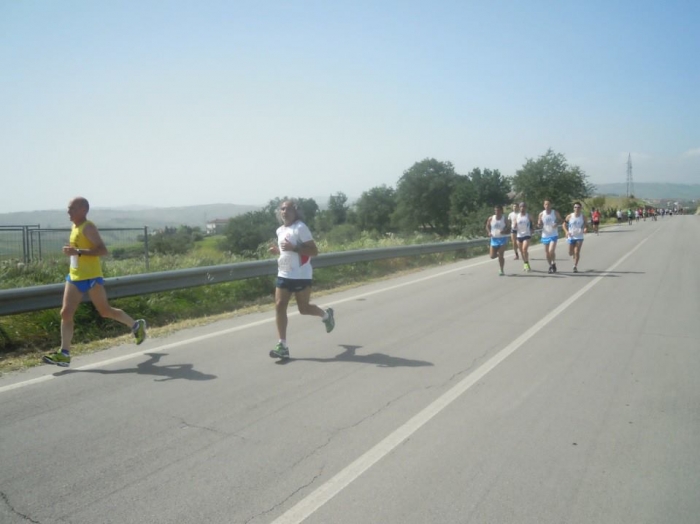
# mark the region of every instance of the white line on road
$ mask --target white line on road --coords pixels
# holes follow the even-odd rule
[[[650,237],[647,237],[628,253],[597,277],[543,318],[524,333],[420,412],[352,463],[272,522],[272,524],[298,524],[302,522],[351,483],[453,402],[523,345],[591,289],[618,266],[635,253]]]

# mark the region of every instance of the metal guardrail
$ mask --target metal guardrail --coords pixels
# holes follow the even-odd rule
[[[105,286],[111,298],[120,298],[181,289],[227,282],[277,274],[277,259],[267,259],[266,260],[141,274],[119,277],[105,278]],[[470,240],[396,247],[346,251],[323,254],[313,258],[313,267],[316,269],[355,263],[464,250],[472,247],[489,245],[488,237]],[[5,290],[0,290],[0,316],[61,307],[64,283]],[[84,301],[90,300],[85,296]]]

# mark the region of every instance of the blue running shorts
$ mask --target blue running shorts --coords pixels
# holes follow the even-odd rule
[[[100,277],[92,279],[89,279],[74,281],[71,280],[69,275],[67,275],[66,280],[77,287],[77,289],[83,293],[86,293],[96,285],[104,285],[104,278]]]

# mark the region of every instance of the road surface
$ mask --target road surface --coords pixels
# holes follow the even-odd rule
[[[329,335],[317,318],[290,316],[289,339],[292,360],[281,365],[267,356],[276,341],[272,312],[253,314],[186,331],[74,359],[69,371],[47,366],[0,378],[0,523],[82,524],[113,523],[367,524],[488,523],[547,524],[698,523],[700,512],[700,219],[693,215],[612,227],[585,239],[578,274],[572,274],[565,241],[558,246],[559,274],[548,275],[541,245],[531,250],[533,272],[526,274],[508,254],[505,278],[497,275],[497,263],[484,256],[321,297],[316,303],[336,308],[337,328]]]

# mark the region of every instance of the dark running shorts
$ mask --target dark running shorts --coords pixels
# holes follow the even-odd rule
[[[276,284],[276,288],[284,289],[294,293],[299,292],[312,285],[312,279],[290,279],[282,277],[277,277]]]
[[[531,239],[531,236],[525,236],[523,237],[517,237],[517,242],[519,242],[520,243]]]

